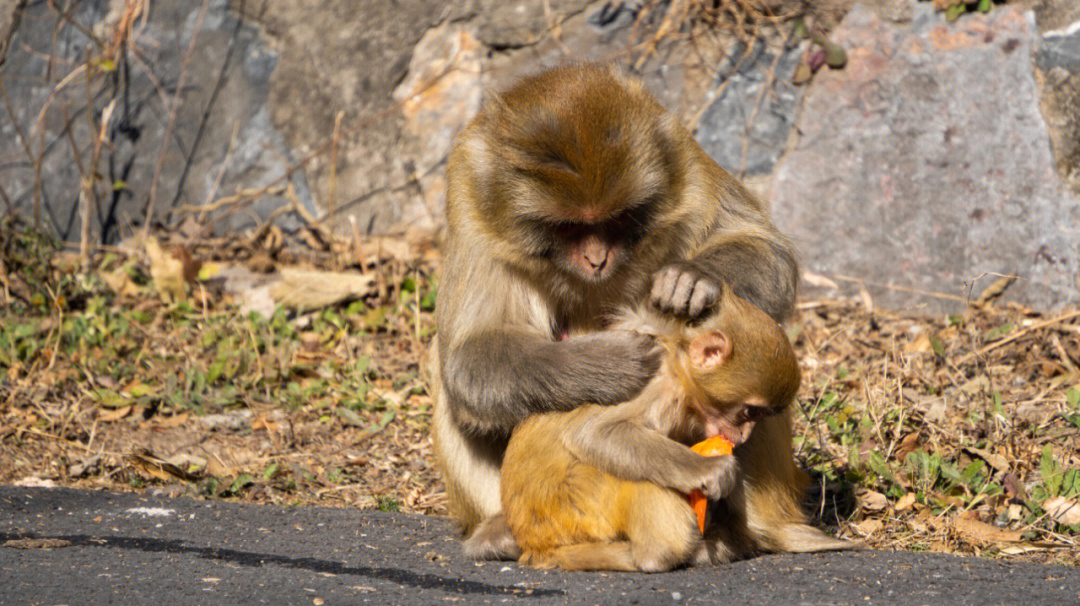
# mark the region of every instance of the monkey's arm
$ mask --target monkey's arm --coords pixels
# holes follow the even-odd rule
[[[701,456],[685,446],[639,423],[640,415],[634,401],[614,407],[584,406],[567,415],[560,435],[566,448],[581,460],[619,478],[632,481],[645,481],[685,493],[698,489],[711,499],[721,498],[731,492],[737,481],[737,463],[734,456],[714,457]]]
[[[774,229],[757,226],[738,231],[724,230],[713,235],[695,256],[687,260],[674,263],[661,270],[654,279],[651,301],[662,310],[684,316],[697,317],[717,301],[725,284],[737,295],[753,303],[778,321],[785,319],[793,310],[798,278],[797,262],[792,246]]]
[[[458,422],[479,431],[508,433],[518,423],[532,413],[559,410],[570,410],[584,401],[610,405],[635,396],[655,372],[659,363],[659,351],[651,337],[628,331],[609,331],[576,337],[557,342],[524,330],[496,329],[475,333],[463,339],[443,357],[442,380],[454,403],[453,413]]]

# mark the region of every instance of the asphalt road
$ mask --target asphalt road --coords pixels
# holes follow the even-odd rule
[[[653,575],[620,573],[566,573],[525,569],[514,563],[475,563],[462,559],[452,524],[444,518],[340,509],[274,507],[59,489],[0,487],[0,604],[148,604],[156,606],[187,604],[447,604],[648,604],[801,605],[926,604],[1035,606],[1080,604],[1080,569],[920,553],[867,551],[829,554],[765,556],[716,568],[700,568]]]

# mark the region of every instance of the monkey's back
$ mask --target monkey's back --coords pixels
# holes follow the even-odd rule
[[[571,412],[534,415],[515,428],[507,448],[502,465],[501,494],[505,519],[516,541],[526,557],[535,554],[544,554],[559,546],[582,543],[612,541],[625,538],[628,507],[639,482],[624,481],[580,461],[564,446],[560,434]]]

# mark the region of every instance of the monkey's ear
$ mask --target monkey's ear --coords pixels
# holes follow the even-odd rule
[[[730,339],[722,332],[718,330],[713,330],[700,335],[692,340],[689,347],[689,354],[691,361],[696,367],[706,370],[713,369],[725,363],[732,353],[732,345]]]

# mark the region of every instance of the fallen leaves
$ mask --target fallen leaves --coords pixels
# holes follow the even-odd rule
[[[1005,530],[978,520],[964,517],[958,517],[953,522],[953,528],[966,540],[980,544],[993,543],[1012,543],[1021,541],[1023,535],[1022,531]]]
[[[1075,498],[1067,498],[1060,496],[1056,496],[1042,502],[1042,507],[1050,517],[1059,523],[1068,526],[1080,525],[1080,502]]]
[[[1080,351],[1080,325],[1073,311],[1044,315],[1013,304],[969,308],[961,314],[939,318],[921,318],[848,302],[817,301],[800,304],[801,315],[792,331],[805,373],[796,424],[797,453],[825,490],[818,505],[826,519],[842,519],[840,532],[862,537],[872,547],[901,547],[916,544],[936,550],[975,553],[1039,541],[1044,547],[1017,549],[1009,552],[1078,564],[1073,551],[1043,548],[1069,545],[1076,531],[1067,501],[1080,499],[1080,380],[1069,352]]]
[[[7,364],[6,381],[0,378],[0,481],[131,490],[149,486],[170,493],[274,503],[332,504],[445,514],[445,498],[428,439],[431,401],[424,379],[435,297],[431,266],[394,241],[352,243],[343,257],[357,262],[347,266],[330,257],[302,273],[296,287],[351,278],[313,297],[337,300],[344,292],[362,299],[295,314],[276,309],[270,286],[293,261],[279,241],[287,235],[267,228],[255,251],[237,245],[239,236],[210,245],[194,241],[183,244],[190,257],[206,260],[194,282],[207,293],[197,303],[161,303],[148,269],[133,257],[116,257],[101,274],[114,273],[115,283],[88,293],[60,286],[58,269],[46,281],[58,297],[39,296],[40,307],[0,310],[0,366]],[[1075,357],[1080,348],[1080,316],[1044,314],[1012,305],[974,307],[956,316],[926,317],[889,312],[864,301],[804,301],[791,332],[805,373],[795,418],[797,458],[822,488],[812,511],[871,546],[1008,554],[1076,563],[1075,551],[1046,549],[1075,541],[1076,501],[1080,494],[1080,382]],[[160,244],[174,281],[189,284],[174,242]],[[248,315],[244,292],[262,291],[261,314]],[[255,252],[269,274],[253,274],[242,266]],[[44,271],[21,266],[20,275],[41,277]],[[48,293],[38,282],[27,281],[33,294]],[[826,285],[829,277],[808,276]]]
[[[860,507],[863,511],[874,513],[883,512],[888,506],[888,500],[885,495],[875,491],[867,489],[861,489],[855,494]]]

